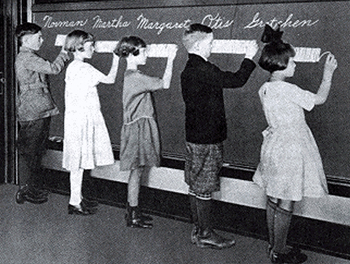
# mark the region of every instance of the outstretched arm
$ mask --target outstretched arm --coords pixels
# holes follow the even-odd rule
[[[41,73],[47,74],[51,74],[55,75],[60,73],[63,69],[65,65],[65,62],[69,60],[70,58],[66,51],[62,49],[56,59],[52,62],[49,61],[42,58],[34,53],[31,53],[28,58],[27,56],[25,63],[24,62],[23,67],[29,70]]]
[[[326,59],[325,65],[324,67],[323,78],[321,84],[317,93],[317,97],[315,103],[317,105],[323,104],[327,99],[331,86],[332,78],[334,71],[337,67],[337,61],[334,56],[333,54],[329,54]]]
[[[177,46],[173,46],[175,47],[172,49],[168,58],[166,68],[162,80],[163,78],[163,87],[164,89],[168,89],[170,86],[172,76],[173,66],[173,62],[175,58],[177,51]]]

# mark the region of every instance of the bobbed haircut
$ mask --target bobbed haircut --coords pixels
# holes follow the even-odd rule
[[[213,33],[213,30],[209,27],[205,25],[197,23],[193,24],[191,24],[185,31],[182,38],[182,42],[186,49],[186,50],[190,50],[194,45],[195,43],[204,39],[209,35],[207,34]]]
[[[288,64],[290,58],[295,56],[295,54],[296,54],[294,49],[290,44],[282,42],[283,41],[279,41],[277,42],[273,42],[266,44],[262,51],[262,53],[258,63],[265,70],[270,72],[271,73],[275,71],[283,70],[287,68]]]
[[[144,48],[147,46],[144,40],[137,36],[126,36],[121,39],[118,44],[115,50],[116,55],[122,58],[125,58],[129,56],[129,54],[133,54],[135,56],[139,55],[140,51],[139,50],[140,48]]]
[[[16,37],[17,37],[21,44],[22,44],[22,37],[26,35],[29,35],[38,33],[42,28],[36,24],[27,22],[29,23],[24,23],[17,26],[15,32]]]
[[[64,47],[65,50],[71,52],[80,51],[84,51],[84,47],[83,47],[86,42],[95,42],[94,36],[91,34],[81,30],[75,30],[71,32],[66,36]]]

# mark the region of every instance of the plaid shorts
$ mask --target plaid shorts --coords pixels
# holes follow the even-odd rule
[[[198,195],[209,195],[213,192],[220,190],[220,183],[219,172],[223,164],[223,143],[211,144],[197,144],[186,142],[186,147],[187,155],[186,153],[185,172],[185,181],[189,186],[190,191]]]

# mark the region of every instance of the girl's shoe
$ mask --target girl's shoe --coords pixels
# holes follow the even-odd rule
[[[85,215],[89,215],[94,214],[98,211],[97,210],[96,208],[89,208],[85,206],[84,206],[81,202],[79,206],[74,206],[70,204],[68,206],[68,214]]]
[[[285,264],[299,264],[304,262],[307,260],[307,256],[299,251],[300,250],[291,250],[287,253],[278,253],[271,250],[270,257],[270,259],[272,263]]]
[[[153,220],[153,219],[150,215],[146,214],[143,213],[142,210],[141,211],[138,207],[138,213],[140,217],[144,222],[148,222]],[[126,209],[128,213],[130,210],[130,206],[128,202],[126,204]],[[127,217],[127,214],[124,216]]]
[[[153,227],[153,226],[151,223],[145,222],[142,218],[138,207],[129,207],[131,206],[127,207],[127,212],[125,216],[127,226],[130,227],[136,228],[140,228],[149,229]]]
[[[82,200],[83,205],[88,208],[93,208],[98,207],[98,202],[96,201],[87,199],[83,197]]]

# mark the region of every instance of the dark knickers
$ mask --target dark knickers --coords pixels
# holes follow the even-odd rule
[[[189,186],[190,191],[198,196],[208,197],[213,192],[220,190],[220,183],[219,172],[223,164],[223,143],[211,144],[197,144],[186,142],[186,147],[187,155],[186,153],[185,172],[185,181]]]

